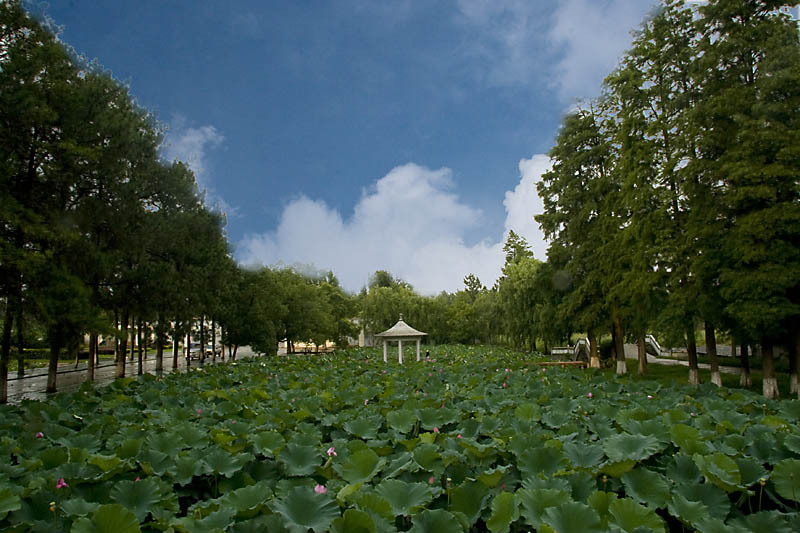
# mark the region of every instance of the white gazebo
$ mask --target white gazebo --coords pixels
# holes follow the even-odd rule
[[[375,337],[383,339],[383,345],[384,363],[388,362],[387,346],[388,342],[398,341],[398,363],[403,364],[403,341],[416,341],[416,360],[420,361],[420,343],[423,336],[427,335],[427,333],[421,332],[411,327],[404,322],[401,314],[397,323],[389,329],[381,333],[376,334]]]

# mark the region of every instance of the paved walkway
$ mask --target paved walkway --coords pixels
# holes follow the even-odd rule
[[[648,363],[677,366],[689,366],[688,360],[658,357],[647,353],[647,359]],[[720,357],[720,362],[719,369],[721,373],[741,375],[741,367],[725,366],[724,361],[729,357]],[[638,358],[638,347],[634,344],[625,344],[625,354],[627,359],[634,359]],[[710,364],[704,363],[698,363],[698,369],[710,369]]]
[[[17,403],[24,399],[44,399],[48,396],[45,392],[47,383],[47,368],[40,368],[28,370],[23,378],[17,378],[15,368],[9,368],[8,399],[9,403]],[[77,369],[73,363],[59,365],[56,384],[59,393],[76,391],[87,378],[87,361],[81,361]],[[100,385],[107,385],[115,379],[116,365],[112,360],[101,360],[100,365],[95,368],[95,384]],[[156,361],[155,354],[149,354],[143,362],[143,373],[155,374]],[[138,370],[138,359],[126,359],[126,376],[136,377]],[[237,359],[248,358],[257,355],[248,346],[239,348],[236,355]],[[164,373],[171,373],[173,369],[172,352],[164,352]],[[186,371],[186,357],[180,356],[178,360],[178,372]],[[220,356],[214,359],[207,357],[204,365],[225,363]],[[192,367],[200,367],[200,362],[195,359],[190,362]]]

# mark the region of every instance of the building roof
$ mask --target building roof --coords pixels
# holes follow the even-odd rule
[[[427,333],[419,331],[411,327],[403,321],[402,313],[397,323],[386,331],[376,334],[375,337],[392,338],[396,338],[401,337],[405,338],[412,337],[419,337],[427,335]]]

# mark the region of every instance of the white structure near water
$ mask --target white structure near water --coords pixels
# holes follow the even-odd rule
[[[398,345],[398,360],[399,364],[403,364],[403,341],[416,341],[416,360],[420,362],[420,345],[422,337],[428,334],[414,329],[404,322],[401,314],[397,323],[389,329],[381,333],[376,334],[375,337],[383,340],[383,347],[384,363],[388,362],[388,350],[387,346],[389,342],[397,341]]]

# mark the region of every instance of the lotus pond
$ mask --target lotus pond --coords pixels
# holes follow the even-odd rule
[[[194,370],[187,374],[120,380],[109,386],[0,409],[0,530],[134,533],[138,531],[240,532],[281,531],[557,531],[800,531],[800,401],[770,401],[752,393],[705,386],[694,388],[615,378],[585,370],[540,368],[530,356],[499,349],[448,346],[434,349],[429,361],[384,364],[379,350],[352,350],[331,355],[256,359]]]

